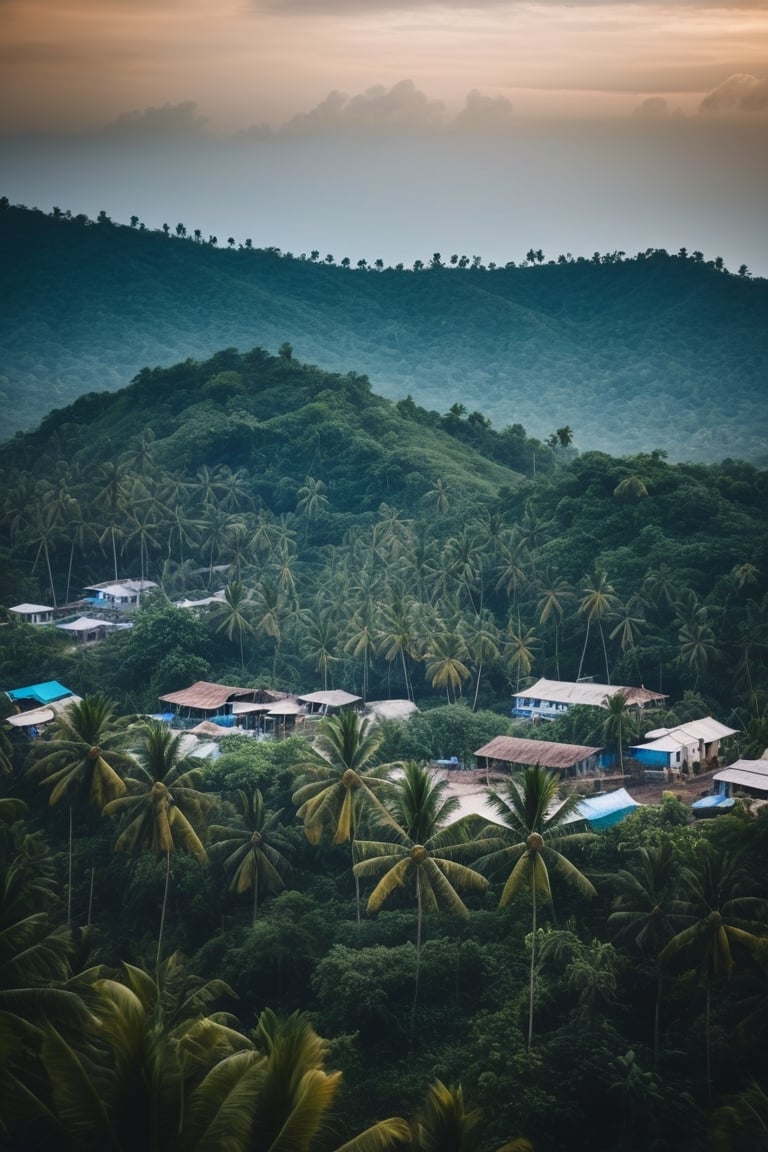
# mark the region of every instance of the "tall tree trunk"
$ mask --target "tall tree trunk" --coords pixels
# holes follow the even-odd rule
[[[166,853],[166,871],[163,900],[157,950],[156,963],[156,967],[159,969],[165,920],[166,916],[167,902],[169,888],[170,870],[170,849]]]
[[[536,878],[534,873],[532,884],[532,935],[529,992],[529,1015],[528,1038],[528,1050],[530,1050],[532,1043],[534,1007],[535,969],[536,945],[537,919],[536,884]]]
[[[654,1019],[654,1068],[658,1068],[659,1057],[660,1011],[663,975],[660,964],[657,976],[657,992]]]
[[[415,1021],[419,987],[420,966],[422,935],[422,922],[423,918],[421,884],[420,872],[417,867],[416,876],[417,914],[416,966],[415,981],[410,1023],[410,1041],[412,1045],[415,1032]]]
[[[587,627],[584,644],[578,669],[577,676],[577,681],[581,680],[581,675],[589,637],[590,625],[590,621],[588,617],[587,622]]]
[[[67,925],[71,926],[72,892],[73,843],[73,819],[72,804],[70,800],[69,807],[68,855],[68,873],[67,896]]]

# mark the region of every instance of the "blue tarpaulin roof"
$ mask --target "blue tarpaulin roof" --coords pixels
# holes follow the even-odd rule
[[[615,791],[602,795],[586,798],[580,801],[576,810],[578,817],[587,821],[593,829],[602,829],[610,827],[632,813],[640,804],[630,796],[626,789],[622,788]]]
[[[43,706],[52,702],[72,695],[71,691],[56,680],[21,688],[10,690],[6,693],[10,699],[16,701],[20,700],[33,699]]]

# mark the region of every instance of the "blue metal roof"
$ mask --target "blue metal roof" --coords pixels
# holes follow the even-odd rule
[[[54,680],[26,687],[9,690],[6,694],[13,701],[33,699],[42,705],[73,695],[71,691],[59,682]]]

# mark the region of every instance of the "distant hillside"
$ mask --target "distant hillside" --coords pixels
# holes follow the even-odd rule
[[[36,424],[45,413],[87,392],[118,389],[145,367],[167,366],[187,357],[205,358],[221,347],[277,349],[289,341],[298,357],[334,372],[365,372],[377,393],[395,399],[411,395],[420,406],[444,413],[455,403],[484,412],[498,429],[519,423],[541,438],[568,424],[578,446],[625,454],[661,447],[674,459],[718,460],[729,456],[764,463],[768,460],[768,410],[763,397],[768,361],[768,282],[724,273],[711,263],[654,252],[642,258],[568,262],[502,269],[452,267],[446,253],[443,266],[407,270],[346,267],[269,250],[231,249],[165,233],[6,206],[0,212],[0,290],[4,302],[0,322],[0,391],[7,433]]]

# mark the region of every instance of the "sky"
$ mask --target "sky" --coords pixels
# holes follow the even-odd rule
[[[48,211],[53,205],[94,216],[102,209],[120,223],[136,213],[150,228],[182,222],[191,230],[299,253],[316,248],[340,257],[411,261],[436,251],[476,254],[499,263],[521,259],[530,245],[547,254],[685,247],[768,276],[768,0],[609,3],[488,0],[120,0],[0,0],[0,195]]]

